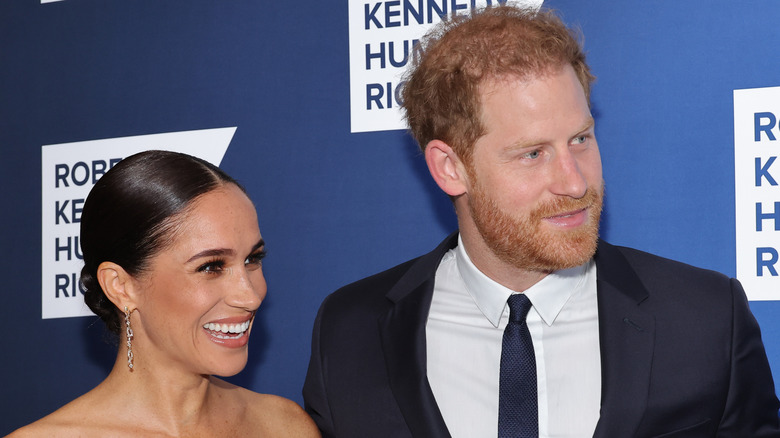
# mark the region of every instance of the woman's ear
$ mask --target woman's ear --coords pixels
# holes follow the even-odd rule
[[[452,197],[456,197],[466,192],[467,186],[466,173],[462,162],[452,148],[447,144],[440,140],[432,140],[426,146],[424,154],[429,171],[437,185],[447,194]]]
[[[117,264],[112,262],[103,262],[98,266],[97,273],[97,279],[106,296],[117,308],[122,309],[126,307],[130,309],[137,309],[137,302],[135,279],[121,267]]]

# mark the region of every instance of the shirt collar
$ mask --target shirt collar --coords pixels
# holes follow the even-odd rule
[[[547,325],[551,326],[567,301],[580,289],[585,286],[588,271],[594,268],[592,260],[578,267],[553,272],[531,287],[523,292],[532,303],[533,307]],[[458,270],[469,294],[485,317],[489,320],[494,327],[499,327],[499,323],[506,307],[506,302],[510,295],[516,292],[496,282],[484,274],[473,264],[465,250],[461,237],[459,235],[458,244],[455,253]]]

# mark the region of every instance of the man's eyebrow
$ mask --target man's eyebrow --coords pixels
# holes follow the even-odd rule
[[[581,129],[577,130],[580,132],[586,131],[594,127],[595,125],[595,119],[591,116],[590,115],[583,125]]]
[[[526,149],[533,148],[545,143],[546,141],[541,139],[523,138],[513,143],[508,145],[504,150],[508,152],[516,151]],[[591,116],[589,116],[580,127],[577,131],[575,135],[578,135],[593,128],[595,125],[595,119]]]

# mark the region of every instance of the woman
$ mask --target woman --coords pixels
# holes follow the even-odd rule
[[[118,357],[108,377],[94,389],[42,419],[15,432],[12,436],[212,436],[319,437],[315,424],[296,403],[280,397],[255,393],[211,376],[233,376],[245,367],[247,360],[247,342],[254,316],[267,291],[261,261],[265,253],[253,204],[238,183],[215,166],[185,154],[150,150],[125,159],[104,175],[93,188],[84,205],[81,220],[81,244],[85,264],[81,276],[87,304],[120,338]]]

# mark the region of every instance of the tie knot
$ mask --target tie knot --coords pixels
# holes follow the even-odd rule
[[[527,314],[532,306],[532,304],[528,298],[523,294],[512,294],[508,300],[508,304],[510,311],[509,322],[520,323],[525,321]]]

